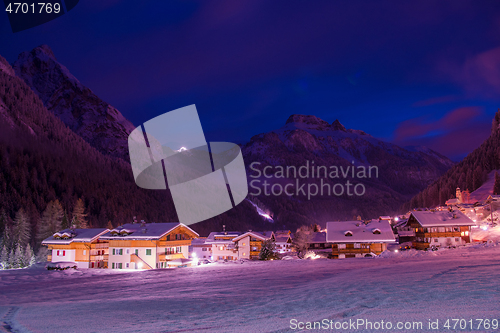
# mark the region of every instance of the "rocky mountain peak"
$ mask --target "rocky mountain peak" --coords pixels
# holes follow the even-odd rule
[[[342,125],[338,119],[337,119],[332,123],[331,127],[333,130],[337,130],[344,131],[345,133],[346,129],[343,125]]]
[[[325,121],[313,115],[304,115],[294,114],[290,116],[286,122],[286,124],[292,123],[301,124],[312,125],[325,126],[329,126],[328,122]]]
[[[114,107],[103,101],[88,88],[81,84],[70,72],[67,68],[57,61],[51,49],[46,45],[41,45],[29,52],[22,52],[13,66],[16,75],[25,81],[36,94],[40,97],[46,108],[60,118],[69,128],[82,137],[89,143],[103,153],[122,158],[128,160],[128,147],[127,143],[128,135],[135,127]]]

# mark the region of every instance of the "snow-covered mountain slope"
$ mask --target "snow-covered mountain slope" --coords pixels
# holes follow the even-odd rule
[[[83,85],[71,74],[67,68],[58,62],[51,49],[46,45],[42,45],[29,52],[22,52],[13,66],[16,75],[23,79],[40,98],[46,107],[58,117],[71,129],[100,151],[107,154],[128,160],[127,138],[129,133],[136,127],[129,121],[115,108],[102,100],[89,89]]]

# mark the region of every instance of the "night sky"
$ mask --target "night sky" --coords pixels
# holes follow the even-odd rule
[[[329,122],[339,119],[347,128],[360,129],[376,137],[402,145],[425,145],[458,161],[477,146],[489,135],[492,117],[500,106],[500,1],[420,1],[275,1],[152,1],[84,0],[64,16],[36,28],[13,34],[5,12],[0,20],[0,53],[10,62],[15,61],[19,53],[43,44],[50,45],[58,59],[83,83],[103,99],[116,107],[136,126],[164,112],[195,103],[208,141],[246,142],[254,135],[281,127],[290,114],[313,114]]]

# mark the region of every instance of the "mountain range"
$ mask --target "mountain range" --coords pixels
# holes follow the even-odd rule
[[[0,166],[0,205],[11,217],[21,206],[29,210],[34,228],[38,217],[50,200],[60,200],[65,210],[70,212],[77,197],[84,197],[92,225],[104,227],[109,220],[115,225],[129,222],[136,214],[150,221],[175,221],[177,217],[169,191],[151,191],[140,189],[135,185],[130,168],[127,144],[128,135],[135,127],[121,113],[82,84],[58,61],[49,47],[43,44],[29,52],[23,52],[12,65],[0,57]],[[307,223],[318,223],[349,218],[359,215],[369,218],[396,212],[399,207],[446,172],[454,163],[438,153],[424,147],[403,148],[373,137],[363,131],[345,128],[338,120],[330,123],[311,115],[291,115],[281,128],[254,136],[242,148],[249,181],[266,177],[253,177],[252,163],[257,162],[260,167],[294,166],[298,168],[308,161],[318,166],[359,167],[377,166],[378,177],[360,180],[367,192],[361,197],[319,195],[308,199],[301,196],[273,195],[249,195],[248,200],[226,213],[192,226],[202,234],[221,229],[223,225],[232,230],[294,228]],[[274,224],[258,216],[255,205],[273,216]],[[271,177],[267,180],[272,184],[284,184],[295,179]],[[317,178],[305,181],[316,184],[322,180]],[[338,180],[323,179],[333,186]]]

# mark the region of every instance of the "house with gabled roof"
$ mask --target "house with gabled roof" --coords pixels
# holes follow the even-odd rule
[[[453,246],[461,245],[471,242],[471,226],[476,224],[459,210],[453,210],[451,211],[413,211],[408,219],[407,226],[413,228],[415,232],[415,239],[412,245],[417,249],[424,249],[436,247]]]
[[[189,248],[192,239],[199,237],[198,233],[182,223],[176,222],[170,223],[129,223],[113,229],[100,237],[103,240],[109,242],[109,258],[108,269],[144,269],[163,268],[183,266],[189,266],[191,261],[189,259]]]
[[[223,231],[221,232],[211,232],[207,238],[205,243],[211,246],[212,260],[218,261],[227,260],[238,260],[238,251],[236,245],[232,240],[237,237],[243,233],[236,231]]]
[[[389,221],[385,220],[373,220],[365,222],[359,221],[327,222],[326,242],[332,245],[332,258],[346,258],[365,257],[377,255],[381,253],[387,249],[387,244],[396,243],[395,237]]]
[[[249,231],[245,233],[236,237],[232,240],[235,244],[237,248],[238,259],[258,259],[261,248],[264,241],[271,240],[275,241],[275,237],[274,232],[270,231],[256,232],[258,231]]]
[[[212,245],[207,243],[206,242],[207,238],[205,237],[201,237],[199,238],[195,238],[191,240],[191,244],[189,248],[190,257],[194,259],[204,260],[204,259],[208,260],[212,260]]]
[[[42,241],[42,245],[48,246],[49,252],[47,260],[53,263],[64,263],[68,264],[73,263],[78,268],[106,268],[108,261],[108,243],[100,239],[101,236],[107,233],[110,229],[102,228],[76,229],[71,228],[57,232]]]
[[[274,233],[275,235],[275,248],[276,252],[283,254],[292,252],[292,242],[291,231],[289,230],[279,230]]]

